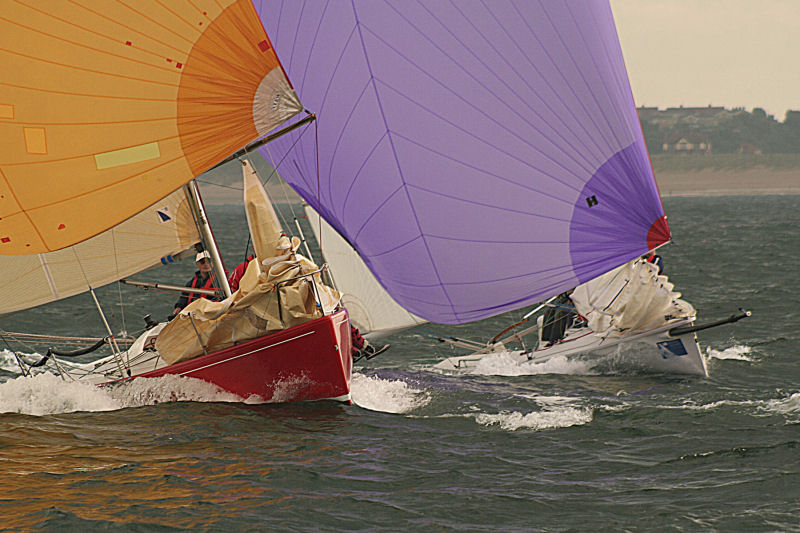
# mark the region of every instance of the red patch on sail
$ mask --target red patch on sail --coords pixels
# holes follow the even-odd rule
[[[667,242],[671,239],[671,235],[666,217],[666,215],[656,220],[651,226],[648,232],[647,239],[647,246],[649,250],[651,250]]]
[[[66,226],[62,223],[61,225],[60,223],[57,229],[60,230],[65,229]]]
[[[265,40],[260,41],[258,44],[259,49],[263,52],[265,52],[270,49],[269,43]]]

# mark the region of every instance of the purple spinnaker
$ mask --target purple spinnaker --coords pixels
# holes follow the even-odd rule
[[[663,209],[646,150],[609,5],[604,1],[440,1],[379,0],[349,1],[254,0],[266,30],[304,106],[318,115],[316,129],[294,132],[270,144],[268,152],[280,175],[352,244],[386,290],[407,310],[435,323],[464,323],[533,304],[625,263],[669,239]]]

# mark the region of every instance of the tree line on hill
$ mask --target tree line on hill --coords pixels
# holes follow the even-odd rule
[[[780,122],[760,108],[754,108],[751,113],[742,108],[729,109],[709,106],[696,108],[689,107],[669,108],[662,110],[652,107],[641,107],[637,109],[649,154],[674,153],[710,153],[723,154],[732,153],[755,154],[800,154],[800,111],[787,111],[784,121]]]

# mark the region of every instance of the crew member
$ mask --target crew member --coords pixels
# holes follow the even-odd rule
[[[212,272],[212,268],[208,251],[203,251],[196,254],[196,263],[198,268],[193,277],[186,285],[185,287],[207,289],[214,289],[213,283],[216,277]],[[215,298],[191,292],[184,292],[174,306],[173,316],[177,315],[181,310],[194,300],[201,297],[211,299]]]
[[[561,294],[552,302],[549,305],[543,316],[542,335],[541,339],[544,347],[550,346],[562,340],[567,329],[577,315],[574,305],[570,297],[573,290],[570,290]]]
[[[652,251],[641,258],[645,259],[648,262],[653,264],[657,266],[658,270],[657,274],[661,275],[663,271],[663,261],[661,256],[655,253],[655,251]]]

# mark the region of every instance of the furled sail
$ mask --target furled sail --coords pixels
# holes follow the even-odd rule
[[[265,334],[301,324],[325,314],[330,314],[339,304],[340,294],[323,284],[317,265],[295,253],[300,244],[299,238],[290,239],[284,235],[270,199],[249,161],[245,160],[242,167],[243,177],[244,203],[251,237],[257,257],[248,263],[237,290],[223,301],[213,302],[204,298],[196,299],[184,308],[176,319],[167,324],[159,334],[156,347],[163,359],[170,364],[222,349]]]
[[[93,237],[146,209],[207,169],[302,110],[250,0],[138,0],[134,2],[39,2],[35,0],[4,2],[0,22],[0,161],[0,255],[38,254],[58,250]]]
[[[0,302],[0,315],[33,307],[65,298],[111,283],[159,264],[177,260],[183,251],[190,250],[190,257],[194,255],[193,244],[200,242],[200,237],[183,187],[149,208],[115,227],[76,245],[57,251],[31,255],[0,255],[0,292],[4,295]]]
[[[589,327],[595,332],[611,335],[645,331],[664,326],[675,319],[687,319],[694,320],[696,312],[692,305],[680,298],[681,294],[673,290],[674,286],[665,275],[658,275],[658,266],[640,259],[630,262],[577,287],[570,297],[579,313],[587,318]]]
[[[593,0],[571,1],[413,2],[382,0],[336,2],[263,0],[257,8],[300,98],[319,116],[317,133],[296,132],[269,145],[280,174],[352,245],[393,298],[408,311],[435,322],[460,324],[541,301],[596,277],[668,241],[670,235],[645,146],[608,2]]]
[[[331,273],[337,289],[342,293],[342,303],[347,309],[351,322],[364,334],[372,337],[383,336],[424,323],[425,321],[402,308],[380,285],[353,248],[323,219],[310,206],[306,205],[305,212],[318,243],[322,244],[326,263],[331,267]]]

